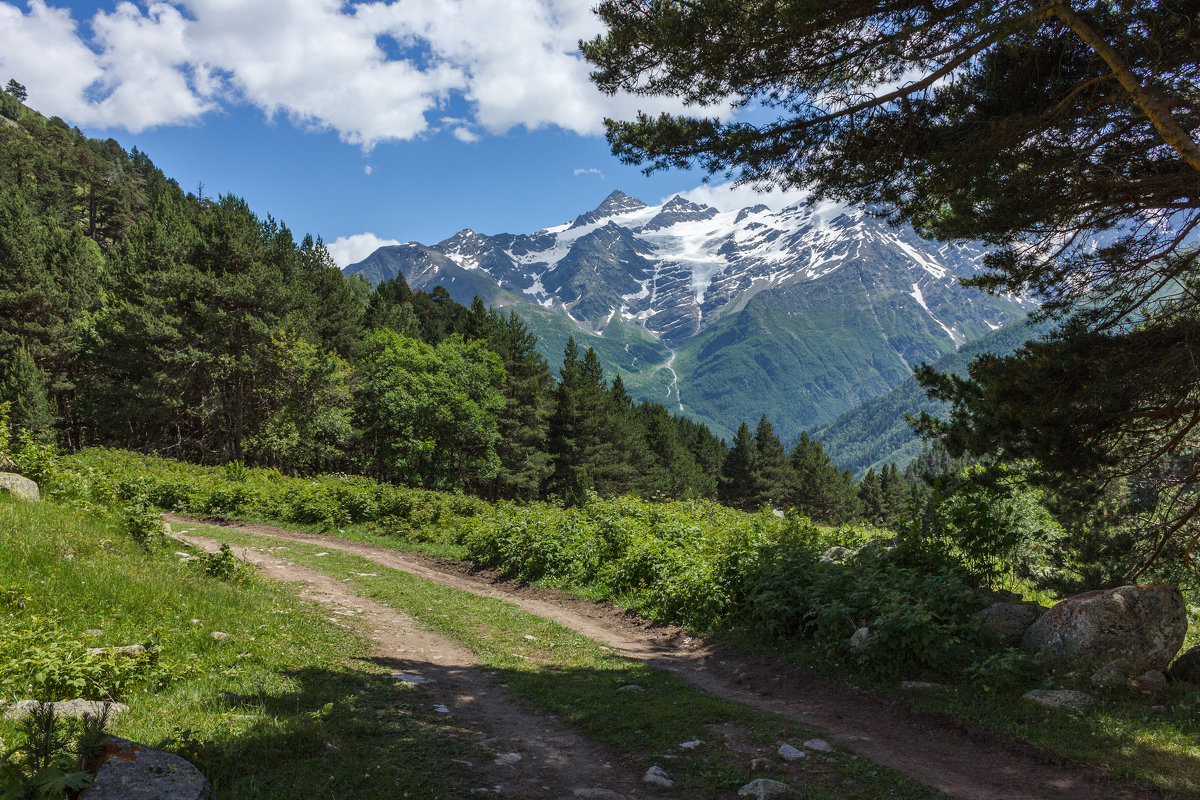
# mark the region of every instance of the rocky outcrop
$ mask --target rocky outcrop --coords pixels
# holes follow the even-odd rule
[[[79,800],[211,800],[211,785],[195,766],[178,756],[158,751],[137,743],[116,737],[109,737],[95,780],[80,796]]]
[[[1165,669],[1183,643],[1187,628],[1186,610],[1181,592],[1177,587],[1156,585],[1152,586],[1129,586],[1088,592],[1063,600],[1043,615],[1026,630],[1020,645],[1046,663],[1068,667],[1091,668],[1117,660],[1122,661],[1132,674]]]
[[[1166,673],[1167,677],[1173,681],[1200,685],[1200,645],[1191,648],[1184,653],[1174,662]]]
[[[973,614],[984,628],[998,637],[1008,646],[1015,646],[1020,643],[1026,630],[1048,610],[1036,603],[1018,602],[997,602]]]
[[[0,493],[6,493],[18,498],[36,501],[40,499],[40,492],[37,483],[18,474],[7,472],[0,472]]]

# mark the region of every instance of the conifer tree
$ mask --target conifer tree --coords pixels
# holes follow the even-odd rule
[[[20,346],[3,372],[3,379],[0,383],[0,403],[8,403],[10,424],[14,429],[26,431],[33,434],[43,434],[52,431],[55,420],[47,393],[47,376],[37,366],[27,348]]]
[[[828,523],[839,524],[858,517],[861,513],[857,487],[849,470],[841,471],[832,463],[819,442],[803,431],[790,456],[792,479],[788,502],[815,520]]]
[[[767,505],[778,508],[786,504],[789,484],[792,482],[791,467],[782,443],[764,414],[761,417],[755,432],[755,442],[758,454],[759,466],[752,500],[755,506]]]
[[[723,462],[718,490],[718,499],[727,505],[752,511],[756,506],[756,490],[759,485],[760,473],[760,462],[757,443],[747,424],[742,422],[735,435],[730,449]]]
[[[870,468],[859,483],[858,493],[862,508],[863,517],[872,524],[882,524],[885,515],[881,479],[874,469]]]

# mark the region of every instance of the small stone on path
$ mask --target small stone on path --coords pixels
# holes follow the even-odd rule
[[[659,786],[665,788],[672,788],[675,784],[669,777],[667,773],[660,767],[656,765],[650,767],[642,778],[642,782],[652,785]]]
[[[629,692],[641,692],[645,690],[642,686],[635,684],[628,684],[622,686],[618,688],[618,691]]]
[[[521,760],[521,754],[514,752],[500,754],[494,759],[493,763],[498,766],[513,766]]]
[[[421,685],[432,681],[418,674],[398,672],[392,673],[390,677],[393,679],[409,685]]]
[[[789,744],[785,744],[781,745],[777,752],[783,758],[788,761],[795,761],[806,757],[806,753]]]
[[[433,706],[433,710],[438,713],[449,714],[451,713],[450,709],[444,704],[438,704]]]
[[[1072,690],[1031,690],[1023,695],[1022,699],[1050,708],[1074,711],[1083,711],[1095,703],[1095,698],[1083,692]]]
[[[738,796],[755,798],[762,800],[781,795],[793,794],[794,790],[788,785],[778,781],[764,778],[760,778],[743,785],[738,791]]]
[[[573,796],[582,800],[627,800],[626,796],[605,788],[578,788],[573,791]]]
[[[811,739],[803,742],[803,746],[808,749],[823,752],[833,752],[833,747],[826,741],[822,739]]]
[[[703,743],[702,740],[697,739],[684,742],[679,744],[680,748],[689,750],[694,749],[698,747]]]

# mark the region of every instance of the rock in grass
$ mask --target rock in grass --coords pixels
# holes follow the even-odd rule
[[[1144,692],[1152,693],[1156,694],[1165,688],[1167,679],[1164,673],[1158,670],[1149,670],[1138,676],[1134,681],[1134,686]]]
[[[94,781],[80,796],[80,800],[211,800],[211,787],[207,779],[190,763],[178,756],[158,751],[125,739],[109,736],[101,764]]]
[[[627,692],[640,692],[644,691],[644,687],[637,684],[628,684],[618,687],[618,691]]]
[[[795,794],[794,790],[787,784],[766,778],[760,778],[743,785],[738,791],[738,796],[756,798],[760,800],[782,795]]]
[[[784,743],[777,751],[780,756],[786,760],[793,761],[806,757],[806,753],[789,744]]]
[[[225,632],[219,631],[214,631],[210,633],[210,637],[215,640],[220,641],[230,638],[231,635]]]
[[[820,752],[833,752],[833,747],[827,741],[820,739],[811,739],[803,742],[803,746],[808,749]]]
[[[1032,624],[1022,637],[1022,647],[1035,653],[1041,660],[1067,667],[1082,668],[1104,664],[1120,658],[1136,673],[1166,668],[1183,643],[1187,628],[1186,610],[1181,591],[1176,587],[1161,585],[1129,586],[1086,592],[1061,601]]]
[[[7,493],[19,499],[35,501],[40,500],[40,493],[38,485],[33,481],[18,474],[7,472],[0,472],[0,493]]]
[[[1180,656],[1171,666],[1166,675],[1171,681],[1200,685],[1200,644],[1191,648]]]
[[[573,791],[573,796],[582,800],[627,800],[626,796],[605,788],[578,788]]]
[[[81,718],[86,715],[100,717],[106,702],[81,699],[50,703],[56,716],[65,717]],[[33,709],[37,707],[39,701],[31,700],[23,700],[12,704],[4,708],[3,718],[7,720],[19,720],[29,715]],[[108,702],[110,719],[121,713],[128,711],[128,706],[122,703]]]
[[[1022,699],[1050,708],[1074,711],[1084,711],[1096,702],[1092,696],[1080,691],[1070,690],[1031,690],[1023,695]]]
[[[660,767],[656,765],[650,767],[644,775],[642,781],[650,785],[658,786],[664,788],[672,788],[674,783],[666,772]]]
[[[901,681],[898,687],[903,690],[926,691],[943,691],[948,689],[947,685],[935,682],[917,681]]]
[[[1091,686],[1102,689],[1114,689],[1128,686],[1131,678],[1131,670],[1123,659],[1113,659],[1097,670],[1090,678]]]
[[[855,631],[846,643],[847,647],[851,650],[857,650],[865,646],[870,637],[870,627],[861,627]]]
[[[88,648],[86,651],[87,655],[92,656],[110,655],[119,656],[132,656],[144,654],[148,651],[145,646],[141,644],[135,644],[126,646],[101,648]]]

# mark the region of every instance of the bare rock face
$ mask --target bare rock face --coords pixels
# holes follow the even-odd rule
[[[36,501],[40,499],[40,493],[38,485],[33,481],[18,474],[6,472],[0,472],[0,493],[6,493],[18,498]]]
[[[1191,648],[1181,655],[1171,666],[1167,673],[1167,677],[1173,681],[1200,685],[1200,644]]]
[[[1186,608],[1179,588],[1163,585],[1125,586],[1112,589],[1090,591],[1061,601],[1031,625],[1022,637],[1021,646],[1044,661],[1070,667],[1086,667],[1105,664],[1119,658],[1135,674],[1149,670],[1164,670],[1182,645],[1187,629]]]
[[[104,756],[94,781],[80,796],[80,800],[211,800],[211,786],[206,778],[190,763],[178,756],[155,750],[125,739],[109,737]]]
[[[997,602],[973,614],[985,629],[999,637],[1007,646],[1015,646],[1019,644],[1026,630],[1045,613],[1046,609],[1035,603],[1009,602]]]

